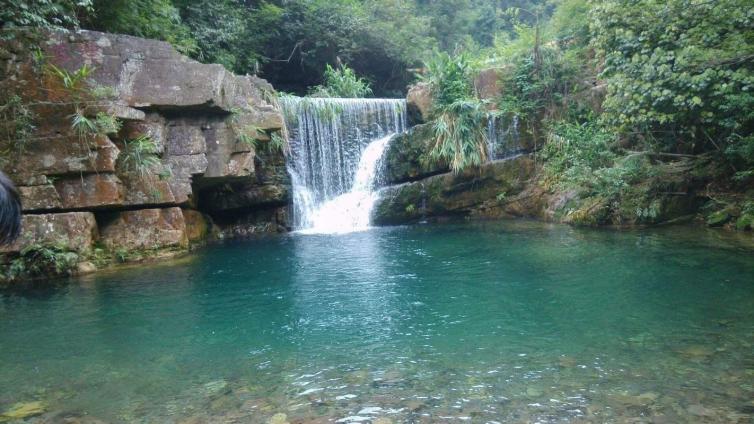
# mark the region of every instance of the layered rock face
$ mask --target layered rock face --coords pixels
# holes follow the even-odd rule
[[[528,188],[534,175],[534,163],[530,156],[525,155],[510,159],[488,163],[479,168],[459,174],[448,173],[432,176],[416,181],[384,188],[375,209],[374,222],[378,225],[388,225],[403,224],[436,217],[463,216],[499,217],[508,216],[531,216],[538,213],[536,206],[516,209],[510,200],[519,198]]]
[[[231,229],[243,225],[275,231],[285,226],[283,209],[288,205],[289,182],[285,173],[283,153],[265,144],[283,128],[283,117],[275,104],[273,87],[257,77],[234,75],[219,65],[204,65],[179,54],[167,43],[128,36],[84,31],[46,33],[41,52],[34,52],[21,33],[13,40],[0,42],[0,90],[20,97],[31,115],[33,132],[21,143],[6,132],[0,136],[1,149],[7,152],[1,167],[18,186],[24,205],[24,232],[21,240],[6,251],[18,251],[34,243],[56,242],[75,252],[88,252],[98,243],[109,249],[183,249],[211,233],[207,218],[217,217]],[[110,92],[86,103],[85,115],[92,119],[101,111],[118,118],[123,124],[117,132],[85,139],[72,128],[71,113],[74,100],[50,71],[53,66],[73,74],[84,66],[94,68],[87,78],[87,90]],[[124,153],[131,141],[148,136],[155,147],[158,163],[149,164],[153,172],[139,173],[129,169]],[[3,125],[7,128],[16,125],[6,114]],[[263,223],[248,217],[266,217]]]

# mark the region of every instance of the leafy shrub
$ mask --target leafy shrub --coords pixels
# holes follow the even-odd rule
[[[367,81],[357,76],[352,69],[344,65],[334,68],[327,64],[324,74],[324,84],[312,88],[309,95],[313,97],[355,98],[362,98],[371,95],[372,91]]]
[[[0,123],[2,130],[2,137],[11,142],[10,148],[18,152],[22,152],[27,142],[31,139],[36,128],[35,121],[35,116],[28,106],[22,100],[18,95],[10,95],[0,107]],[[3,156],[7,156],[8,152],[4,152]]]
[[[92,11],[92,0],[18,0],[14,1],[4,1],[0,10],[0,20],[2,30],[19,27],[56,28],[62,27],[69,28],[78,27],[79,23],[78,17],[82,12]]]
[[[726,154],[731,163],[733,164],[736,170],[735,179],[741,181],[747,181],[754,178],[754,135],[750,135],[746,137],[741,137],[736,135],[729,139],[729,144],[726,149]]]
[[[487,161],[487,135],[484,123],[489,115],[483,103],[475,99],[461,99],[446,106],[437,114],[432,125],[434,130],[435,140],[430,153],[430,158],[436,161],[448,163],[453,172],[460,172],[469,167],[479,166]]]
[[[692,1],[688,0],[611,0],[594,3],[591,22],[592,42],[605,66],[601,76],[608,82],[608,91],[604,106],[606,121],[625,134],[651,135],[657,146],[668,151],[693,152],[721,149],[722,144],[736,135],[748,135],[754,128],[754,68],[750,59],[754,53],[754,11],[749,0]]]
[[[582,124],[561,121],[553,126],[549,134],[548,140],[539,155],[545,160],[545,170],[550,177],[569,187],[581,187],[591,184],[594,180],[594,172],[601,169],[611,167],[618,156],[611,151],[609,144],[615,138],[598,126],[593,120]]]

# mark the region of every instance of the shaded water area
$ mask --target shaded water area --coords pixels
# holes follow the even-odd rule
[[[135,268],[73,281],[55,288],[1,292],[0,306],[0,412],[17,402],[43,401],[47,412],[26,422],[60,422],[61,417],[87,414],[106,422],[336,422],[751,422],[754,404],[754,250],[719,232],[680,228],[622,232],[579,229],[528,222],[491,222],[385,228],[343,235],[294,235],[214,246],[176,264]]]

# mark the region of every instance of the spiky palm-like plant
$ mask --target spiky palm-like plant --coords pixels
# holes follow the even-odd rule
[[[425,65],[427,73],[421,77],[430,86],[433,102],[431,114],[433,118],[434,143],[429,154],[430,159],[448,164],[453,172],[458,173],[469,167],[477,167],[486,162],[488,156],[485,124],[488,114],[484,102],[475,96],[472,84],[472,67],[468,58],[463,54],[453,57],[446,53],[436,53]]]

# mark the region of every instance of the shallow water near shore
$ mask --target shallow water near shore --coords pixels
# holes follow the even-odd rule
[[[42,401],[44,412],[25,422],[55,422],[83,416],[116,423],[187,422],[371,422],[751,422],[754,409],[754,255],[750,235],[734,237],[721,232],[682,227],[623,232],[583,229],[521,221],[470,223],[383,228],[343,235],[291,235],[211,246],[178,264],[131,269],[75,280],[53,288],[0,292],[0,414],[20,402]]]

